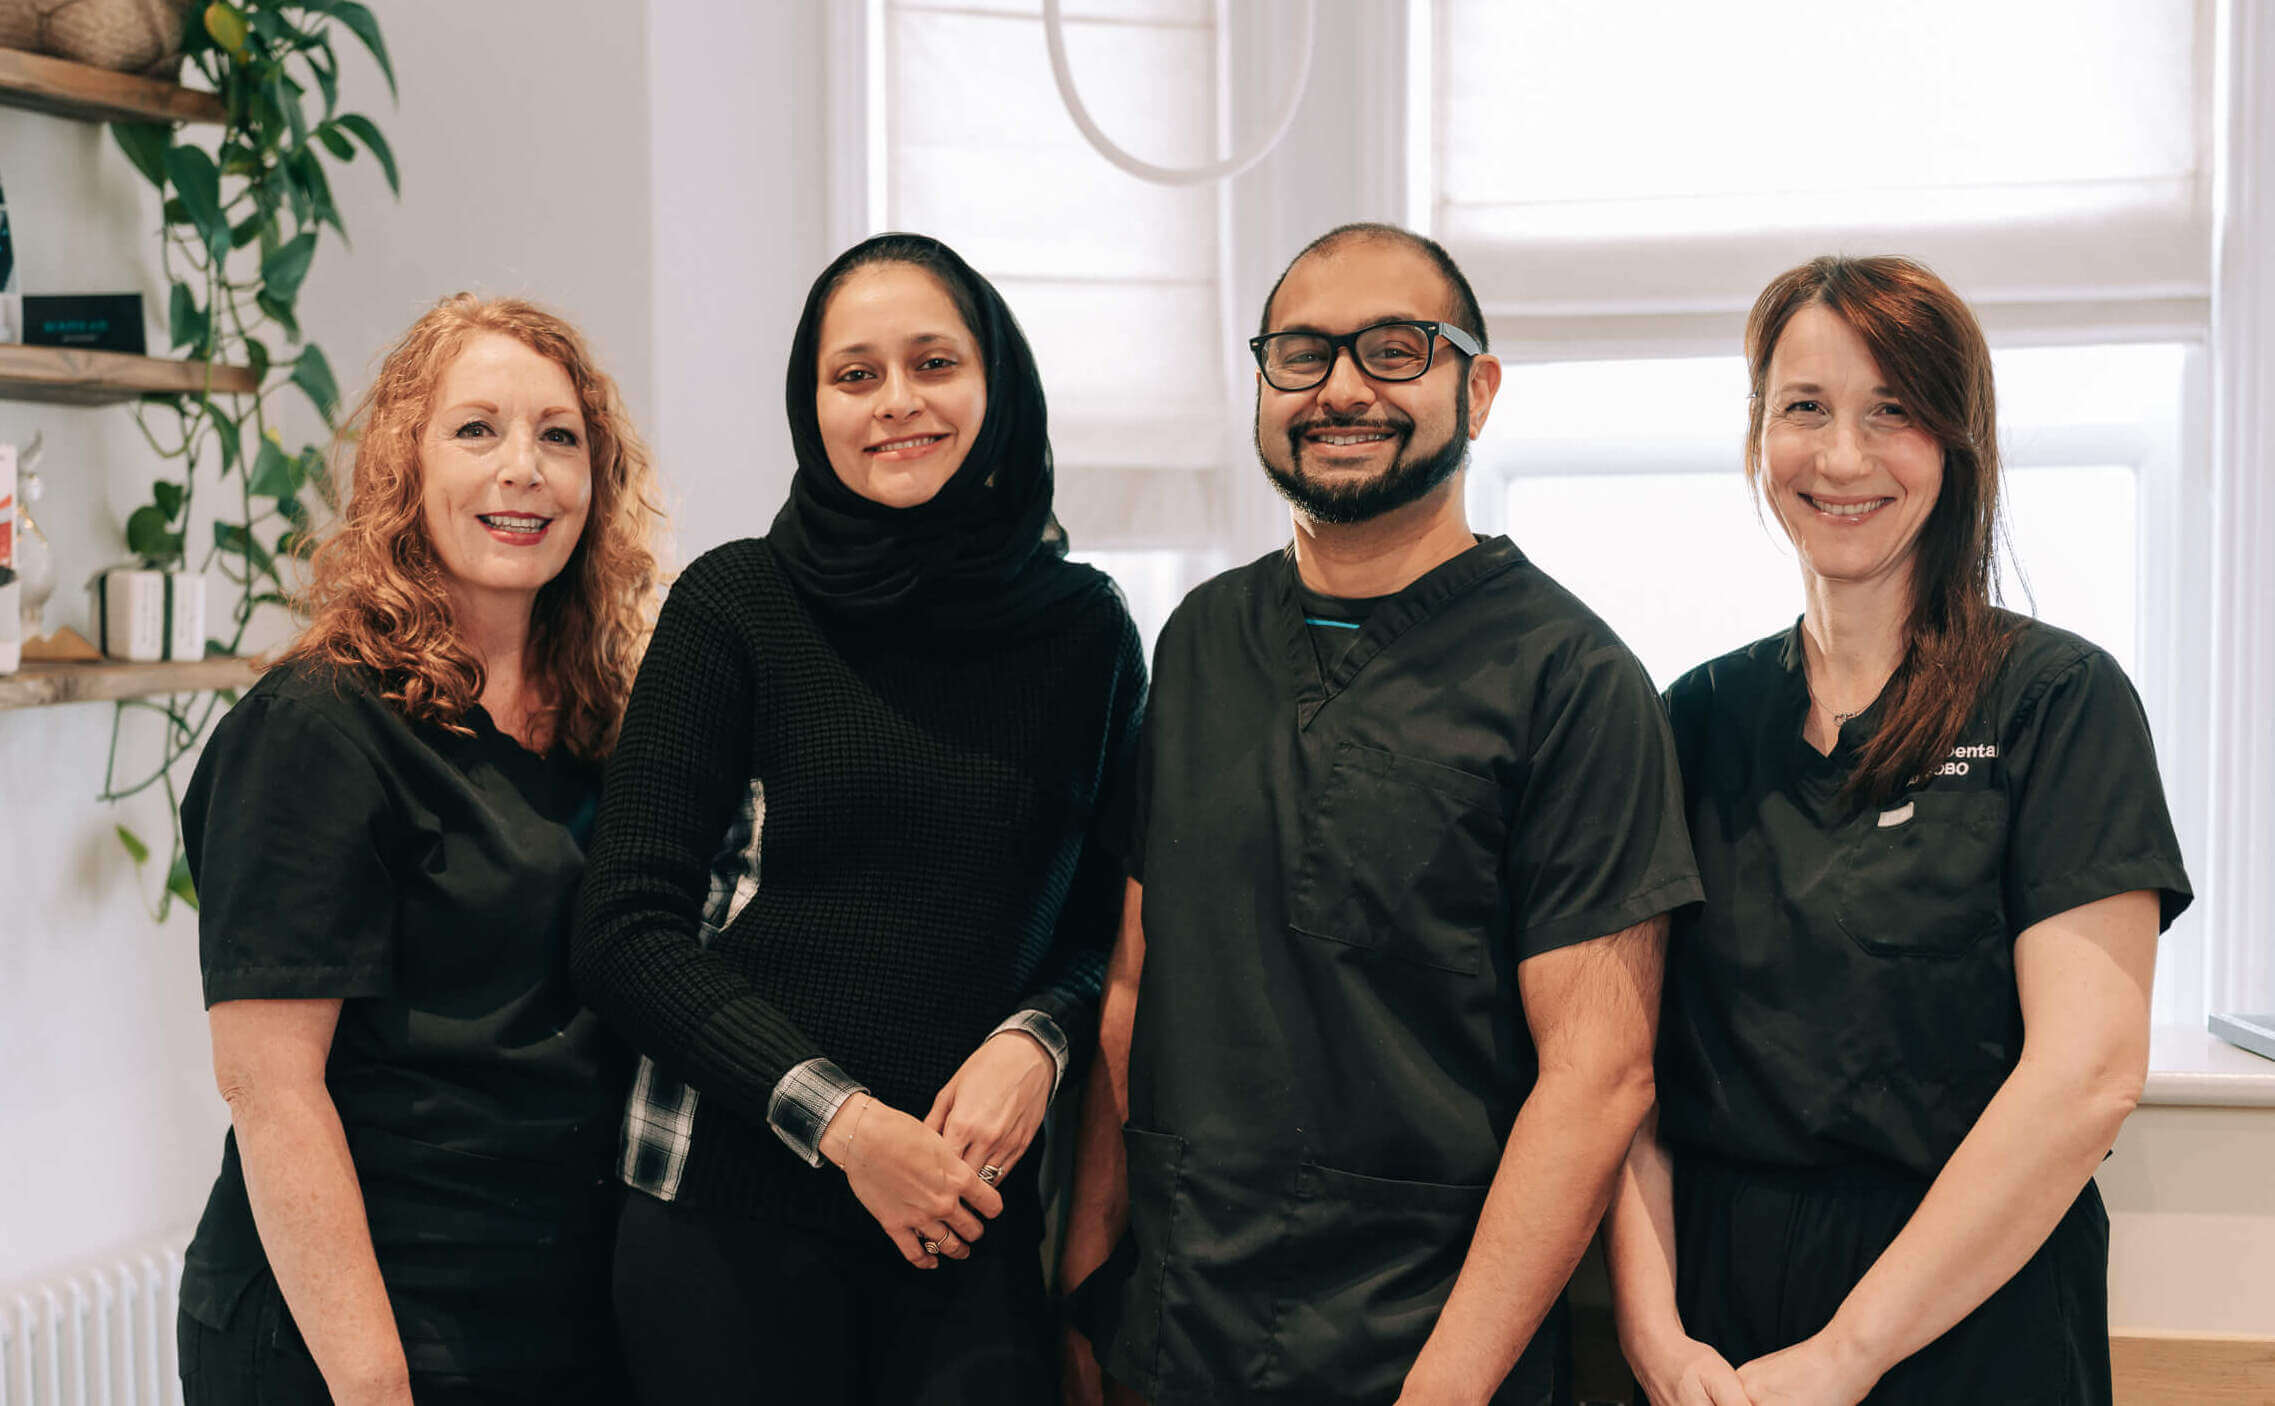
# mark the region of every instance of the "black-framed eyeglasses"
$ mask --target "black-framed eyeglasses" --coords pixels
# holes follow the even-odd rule
[[[1398,382],[1416,380],[1430,371],[1438,338],[1442,337],[1458,351],[1473,358],[1483,350],[1475,338],[1453,323],[1425,320],[1398,320],[1379,323],[1342,335],[1298,331],[1271,333],[1252,338],[1249,343],[1263,377],[1270,386],[1284,392],[1308,391],[1328,379],[1340,352],[1348,348],[1358,369],[1377,381]]]

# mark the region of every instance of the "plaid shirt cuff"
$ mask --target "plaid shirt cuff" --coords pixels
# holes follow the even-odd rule
[[[853,1080],[826,1058],[813,1058],[790,1069],[777,1084],[768,1103],[768,1123],[780,1139],[809,1165],[818,1168],[824,1163],[819,1146],[823,1132],[842,1106],[854,1094],[868,1091],[866,1086]]]
[[[1069,1064],[1069,1048],[1066,1036],[1053,1018],[1041,1010],[1027,1009],[1016,1013],[1002,1022],[990,1032],[990,1037],[1009,1031],[1021,1032],[1037,1040],[1050,1055],[1054,1063],[1054,1079],[1052,1095],[1054,1100]]]

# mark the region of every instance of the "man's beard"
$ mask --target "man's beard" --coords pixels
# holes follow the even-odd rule
[[[1288,431],[1289,468],[1283,469],[1264,454],[1260,426],[1255,439],[1259,460],[1275,490],[1308,519],[1324,524],[1349,525],[1366,522],[1423,499],[1444,484],[1466,462],[1469,400],[1466,379],[1458,383],[1455,424],[1444,447],[1419,459],[1408,455],[1414,426],[1410,419],[1394,424],[1381,419],[1355,419],[1326,415],[1291,424]],[[1340,427],[1387,428],[1400,436],[1400,445],[1391,465],[1372,479],[1337,483],[1321,482],[1302,470],[1305,433]]]

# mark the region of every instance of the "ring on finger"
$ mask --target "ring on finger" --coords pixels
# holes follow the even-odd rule
[[[940,1253],[941,1247],[939,1242],[929,1238],[921,1240],[921,1247],[927,1254],[936,1256]]]
[[[982,1167],[977,1173],[978,1177],[982,1182],[992,1185],[997,1181],[1001,1174],[1001,1167],[991,1163]]]

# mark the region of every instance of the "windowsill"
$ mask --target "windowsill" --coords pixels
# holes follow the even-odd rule
[[[2275,1107],[2275,1062],[2232,1045],[2200,1028],[2160,1025],[2152,1030],[2149,1072],[2141,1102],[2146,1105],[2171,1106]]]

